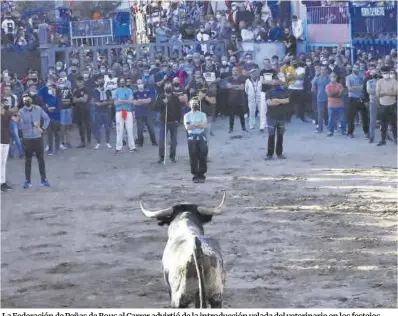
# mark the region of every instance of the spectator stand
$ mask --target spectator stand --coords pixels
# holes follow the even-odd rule
[[[389,54],[390,50],[397,47],[397,2],[393,1],[373,2],[368,1],[366,4],[363,0],[361,3],[350,2],[351,28],[352,43],[354,44],[356,48],[364,52],[370,53],[374,56],[380,56]]]
[[[113,19],[101,19],[97,20],[70,21],[70,46],[75,48],[83,45],[94,46],[102,46],[112,44],[114,40],[113,27]]]
[[[319,1],[302,1],[306,6],[307,19],[304,26],[306,42],[306,51],[313,51],[319,48],[343,47],[353,49],[353,46],[351,45],[350,16],[348,1],[331,1],[328,3],[323,2],[321,6]]]

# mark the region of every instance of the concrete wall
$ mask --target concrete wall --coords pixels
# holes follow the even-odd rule
[[[350,38],[349,25],[347,24],[321,24],[323,25],[315,24],[309,24],[307,27],[307,42],[318,43],[346,43],[350,42]]]

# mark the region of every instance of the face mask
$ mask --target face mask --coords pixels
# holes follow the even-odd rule
[[[334,78],[330,78],[330,81],[334,83],[338,80],[337,79],[333,77]]]
[[[307,67],[308,66],[311,66],[313,64],[310,62],[306,62]]]
[[[144,85],[142,84],[138,84],[137,86],[138,90],[143,90],[144,89]]]
[[[199,111],[200,109],[199,105],[197,104],[196,104],[192,106],[192,109],[195,111]]]
[[[37,92],[35,91],[30,91],[30,93],[32,96],[37,94]]]
[[[65,84],[58,84],[58,87],[62,89],[65,87]],[[33,94],[33,92],[30,93]],[[34,94],[36,94],[35,92]]]
[[[49,70],[49,75],[52,75],[56,72],[54,70]]]
[[[205,30],[206,29],[200,29],[200,31],[202,34]]]
[[[56,69],[57,71],[61,71],[62,69],[62,67],[57,67]]]
[[[376,70],[371,70],[370,73],[373,77],[374,76],[376,75]]]
[[[390,78],[392,79],[396,79],[396,75],[394,74],[390,74]]]
[[[390,75],[388,74],[383,74],[383,78],[386,79],[390,79]]]
[[[50,89],[49,88],[48,93],[49,95],[53,95],[53,91]]]
[[[104,69],[100,69],[100,73],[103,74],[107,71]]]
[[[247,64],[251,64],[252,62],[253,61],[249,59],[247,60],[246,61]]]
[[[84,74],[83,77],[84,79],[88,79],[89,77],[89,75],[88,74]]]
[[[225,66],[229,63],[227,61],[223,60],[222,63],[223,66]]]

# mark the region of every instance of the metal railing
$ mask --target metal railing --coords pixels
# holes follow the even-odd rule
[[[385,37],[387,34],[392,36],[397,34],[397,10],[396,6],[384,6],[386,7],[368,8],[356,7],[352,8],[352,17],[351,22],[352,32],[354,37],[365,35],[368,37],[377,38],[381,36]],[[364,14],[368,9],[377,9],[383,14],[375,16],[371,15],[367,16]],[[365,12],[362,12],[364,8]]]
[[[85,38],[100,37],[109,37],[113,36],[113,30],[112,19],[101,19],[97,20],[93,20],[77,21],[70,22],[70,35],[71,39]]]
[[[307,7],[307,16],[308,24],[349,24],[349,10],[348,6],[334,6],[332,7]]]

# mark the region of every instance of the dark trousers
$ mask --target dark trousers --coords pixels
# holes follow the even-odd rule
[[[290,94],[290,111],[288,119],[290,121],[293,114],[295,112],[297,118],[304,120],[305,108],[305,106],[307,98],[306,92],[303,90],[297,90],[291,89],[289,90]]]
[[[87,139],[87,143],[91,143],[91,124],[90,109],[88,105],[84,105],[86,106],[76,106],[76,122],[78,126],[80,138],[81,138],[81,142],[85,144]]]
[[[54,138],[55,140],[55,150],[58,151],[60,147],[60,123],[59,121],[51,120],[47,130],[48,132],[48,140],[49,152],[52,152],[54,148]]]
[[[277,135],[276,148],[276,155],[279,156],[282,154],[283,150],[283,143],[284,125],[284,121],[282,120],[267,119],[268,131],[268,147],[267,156],[273,156],[275,151],[275,134]]]
[[[169,157],[171,158],[175,158],[176,154],[177,140],[177,135],[179,123],[177,122],[168,122],[166,125],[167,130],[165,132],[165,123],[161,122],[159,137],[159,157],[163,159],[165,155],[165,147],[164,145],[165,137],[167,137],[167,132],[170,132],[170,148]]]
[[[229,118],[229,128],[232,130],[234,126],[234,122],[235,116],[237,116],[239,117],[242,129],[245,129],[245,125],[244,110],[243,106],[239,104],[230,104],[231,108]]]
[[[364,133],[367,134],[369,133],[369,114],[365,104],[360,98],[354,98],[350,97],[349,99],[348,106],[348,115],[347,122],[348,127],[347,134],[351,136],[354,132],[355,124],[355,118],[358,112],[360,112],[362,117],[362,121],[363,129]]]
[[[101,126],[104,125],[105,133],[105,139],[106,143],[110,143],[111,123],[111,118],[112,120],[111,113],[111,109],[106,109],[108,110],[100,110],[95,112],[94,128],[95,132],[95,138],[98,144],[102,143],[101,142]]]
[[[143,145],[144,141],[143,133],[144,127],[145,126],[147,127],[151,142],[155,145],[157,143],[156,139],[154,126],[152,117],[148,115],[149,116],[146,116],[136,117],[137,127],[137,136],[138,140],[137,144],[141,146]]]
[[[216,110],[217,114],[220,113],[225,116],[228,112],[228,89],[227,89],[222,88],[218,90],[217,97],[217,103]]]
[[[45,168],[44,155],[44,151],[43,140],[41,136],[40,138],[30,139],[24,139],[23,141],[25,153],[25,179],[30,182],[31,178],[31,171],[32,159],[34,153],[37,158],[38,162],[40,175],[42,180],[46,178]]]
[[[395,104],[386,106],[380,105],[381,130],[381,134],[382,142],[386,141],[388,125],[390,124],[392,128],[393,135],[395,142],[397,139],[397,106],[398,105]]]
[[[195,178],[200,179],[205,179],[205,174],[207,171],[207,164],[208,146],[206,138],[202,135],[193,135],[188,137],[188,144],[189,154],[190,160],[191,172]]]

